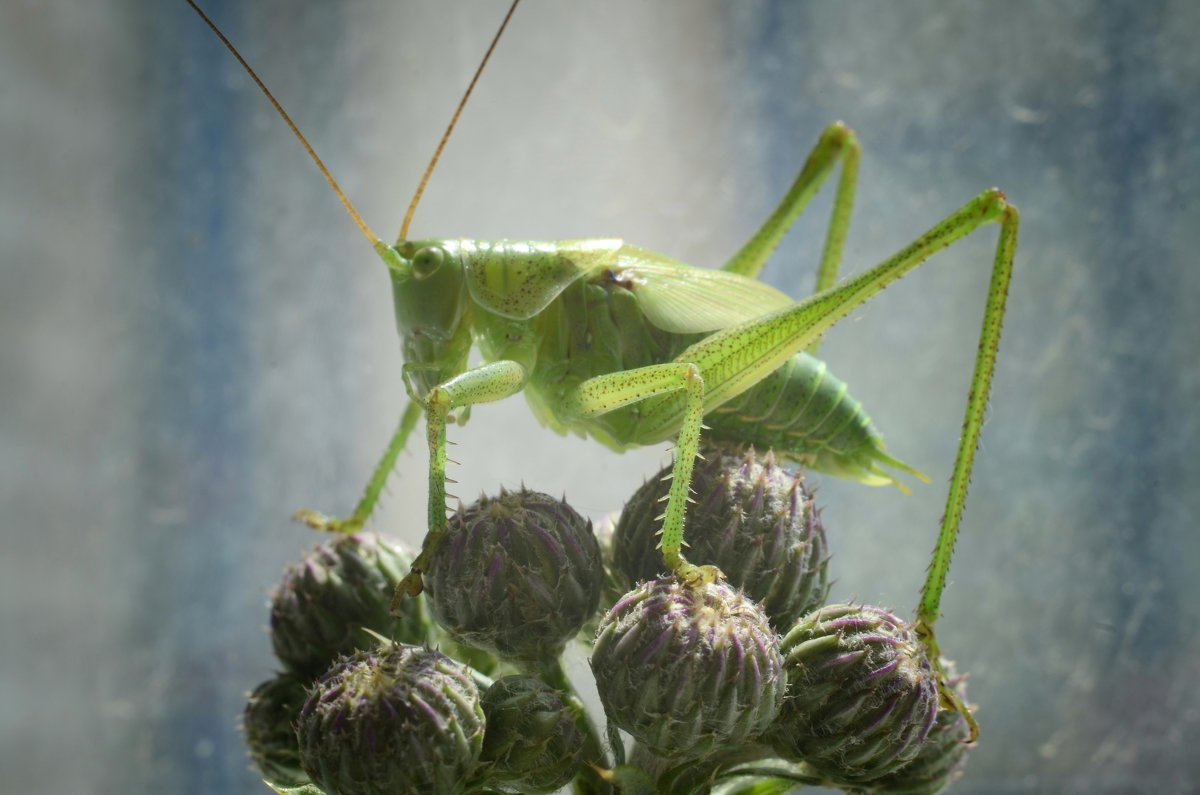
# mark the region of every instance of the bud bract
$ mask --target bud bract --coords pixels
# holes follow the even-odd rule
[[[880,607],[831,604],[800,619],[781,642],[788,678],[788,697],[771,736],[772,745],[786,758],[805,762],[832,781],[843,785],[869,782],[902,769],[916,757],[933,727],[938,708],[937,675],[910,625]]]
[[[895,795],[937,795],[962,774],[970,748],[966,743],[971,733],[967,720],[959,712],[943,708],[938,711],[933,727],[912,761],[894,773],[871,782],[871,793]],[[942,670],[946,673],[948,683],[954,690],[962,703],[967,704],[966,676],[957,674],[953,662],[943,657],[941,661]]]
[[[699,757],[719,748],[733,747],[760,734],[771,724],[780,708],[786,685],[777,637],[758,605],[725,583],[682,584],[673,577],[645,582],[619,600],[601,621],[591,662],[601,700],[609,720],[654,752],[673,758]]]
[[[444,538],[432,553],[425,581],[431,612],[448,634],[464,643],[490,651],[505,659],[527,664],[558,658],[567,643],[597,610],[603,572],[599,549],[589,522],[563,501],[534,491],[502,492],[498,498],[483,497],[451,518]]]
[[[276,655],[291,671],[310,681],[328,669],[340,656],[376,644],[364,628],[403,643],[425,643],[428,624],[422,600],[407,599],[401,604],[399,617],[390,616],[389,607],[397,584],[407,572],[412,559],[397,541],[378,534],[366,532],[334,536],[307,552],[299,563],[289,566],[272,596],[270,616],[271,640]]]
[[[248,753],[256,768],[266,780],[278,785],[295,786],[306,783],[309,779],[300,766],[298,744],[295,729],[295,722],[307,697],[305,683],[293,675],[285,673],[263,682],[250,694],[243,713],[242,726]]]
[[[467,668],[432,649],[397,644],[379,650],[358,652],[337,662],[315,685],[299,716],[297,730],[301,764],[312,780],[326,795],[455,795],[468,791],[478,766],[485,726],[479,692]]]
[[[687,506],[685,521],[689,560],[717,566],[734,586],[744,589],[751,598],[760,601],[775,627],[786,629],[800,616],[822,605],[828,595],[827,563],[828,553],[825,532],[801,474],[778,464],[772,453],[757,455],[752,447],[738,453],[722,447],[707,447],[696,461],[691,486],[695,501]],[[644,484],[627,503],[617,524],[614,541],[614,565],[627,586],[656,576],[664,567],[658,544],[659,519],[670,484],[670,466]]]
[[[488,786],[510,792],[533,793],[554,792],[572,780],[582,761],[583,737],[572,713],[557,691],[532,676],[517,675],[499,678],[483,693],[482,704],[487,724],[481,759],[487,767],[486,778]]]

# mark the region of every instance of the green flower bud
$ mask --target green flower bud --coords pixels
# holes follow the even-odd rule
[[[557,691],[533,677],[518,675],[497,679],[483,695],[482,704],[487,724],[481,759],[487,765],[486,782],[488,786],[510,792],[533,793],[552,793],[572,780],[581,763],[584,738],[575,722],[574,716]]]
[[[401,642],[425,643],[428,624],[421,601],[409,599],[401,603],[399,619],[388,614],[396,585],[407,572],[412,559],[396,541],[372,532],[335,536],[311,549],[300,562],[287,568],[272,597],[270,619],[272,645],[277,657],[291,670],[309,681],[317,677],[341,656],[375,644],[364,628]]]
[[[961,775],[971,746],[965,744],[971,733],[967,720],[955,710],[941,709],[937,714],[933,727],[913,760],[896,772],[871,782],[869,792],[892,795],[937,795]],[[966,675],[957,675],[954,663],[942,657],[941,663],[949,684],[964,704],[967,703]]]
[[[328,795],[436,795],[466,793],[478,766],[485,727],[479,692],[467,668],[434,650],[398,644],[378,650],[359,652],[340,660],[316,683],[298,718],[297,729],[301,764],[314,783]]]
[[[725,448],[707,447],[696,463],[691,482],[695,501],[687,506],[685,518],[689,560],[715,565],[725,574],[729,582],[760,602],[776,628],[788,628],[801,616],[825,603],[829,590],[826,568],[828,553],[824,528],[800,474],[779,465],[771,452],[759,457],[752,447],[736,454]],[[628,588],[633,583],[656,577],[664,568],[658,545],[659,518],[670,486],[670,466],[644,484],[628,502],[618,522],[614,542],[614,566]]]
[[[938,708],[936,673],[910,625],[879,607],[832,604],[801,618],[781,642],[788,678],[788,696],[770,741],[784,757],[805,762],[835,783],[846,785],[872,781],[900,770],[917,756],[933,726]]]
[[[433,550],[425,580],[431,613],[455,640],[493,652],[502,658],[526,665],[557,657],[590,616],[596,612],[603,573],[599,549],[588,522],[564,502],[534,491],[502,492],[498,498],[483,497],[450,519],[445,539]]]
[[[760,607],[725,583],[708,583],[690,587],[670,578],[644,582],[615,604],[601,622],[591,662],[601,701],[610,721],[655,753],[674,758],[700,757],[719,748],[735,747],[763,732],[777,716],[786,686],[778,640]]]
[[[303,681],[290,674],[282,674],[260,684],[250,695],[243,713],[242,729],[250,758],[263,777],[274,784],[285,786],[297,786],[310,781],[300,766],[299,751],[294,724],[307,697],[306,687]]]

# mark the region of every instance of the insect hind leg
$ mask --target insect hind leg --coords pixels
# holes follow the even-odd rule
[[[724,270],[755,278],[770,254],[819,189],[840,158],[843,163],[817,279],[816,292],[831,287],[836,280],[854,199],[860,153],[860,146],[854,132],[842,122],[835,122],[824,130],[792,185],[772,214],[738,252],[723,266]]]

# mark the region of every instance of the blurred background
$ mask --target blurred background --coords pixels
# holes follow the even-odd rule
[[[528,2],[520,9],[449,146],[412,226],[415,236],[533,239],[616,236],[701,266],[720,266],[775,205],[827,122],[846,120],[865,146],[844,271],[873,265],[991,184],[1002,187],[1024,216],[995,386],[938,636],[967,672],[983,735],[956,793],[1185,793],[1199,791],[1200,460],[1200,319],[1200,49],[1200,6],[1187,0],[992,4],[756,2]],[[248,79],[183,2],[86,4],[16,0],[0,7],[0,631],[0,790],[16,793],[263,793],[235,729],[246,691],[272,673],[265,598],[283,567],[317,539],[287,517],[303,505],[341,514],[351,509],[404,403],[385,272],[294,140]],[[281,99],[376,232],[390,240],[443,127],[505,10],[505,3],[213,2],[205,6]],[[910,496],[813,475],[833,547],[834,599],[878,603],[911,616],[945,499],[996,238],[988,228],[933,259],[830,332],[821,353],[877,421],[894,453],[934,477]],[[468,426],[452,430],[463,499],[525,482],[600,519],[669,459],[665,445],[623,455],[537,428],[521,398],[476,409]],[[796,297],[810,292],[833,190],[825,190],[782,245],[764,277]],[[420,542],[425,454],[416,444],[402,459],[374,526]]]

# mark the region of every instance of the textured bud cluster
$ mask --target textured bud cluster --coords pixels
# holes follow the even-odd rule
[[[824,604],[828,594],[827,565],[828,555],[825,532],[801,475],[780,465],[771,453],[758,457],[752,447],[740,455],[720,448],[705,448],[693,471],[692,486],[696,501],[686,511],[688,556],[693,562],[716,565],[734,586],[744,589],[751,598],[760,602],[774,626],[786,630],[798,617]],[[657,536],[664,499],[668,492],[670,468],[665,469],[641,487],[625,507],[615,530],[613,561],[627,586],[658,576],[663,567]]]
[[[487,776],[490,786],[515,792],[534,793],[553,792],[570,782],[581,764],[584,738],[560,693],[534,677],[518,675],[504,677],[495,681],[484,694],[482,704],[487,724],[481,758],[488,767]]]
[[[327,795],[423,795],[462,792],[478,766],[483,742],[485,722],[478,690],[466,666],[427,648],[398,645],[378,651],[357,653],[343,659],[317,682],[300,714],[297,724],[301,766]]]
[[[916,757],[934,726],[938,708],[937,680],[931,664],[910,626],[885,610],[871,606],[833,605],[820,609],[799,620],[782,640],[790,693],[771,739],[782,755],[808,763],[832,781],[845,784],[858,784],[898,772]]]
[[[309,779],[301,768],[294,724],[307,697],[306,682],[292,675],[282,674],[261,684],[250,694],[243,714],[242,727],[249,755],[258,770],[269,780],[278,784],[294,786],[306,783]]]
[[[426,640],[427,622],[420,602],[410,601],[402,604],[398,616],[390,616],[389,608],[396,585],[408,570],[412,559],[396,542],[374,533],[357,533],[337,536],[315,547],[298,563],[287,568],[281,582],[273,594],[270,615],[271,639],[276,656],[290,670],[310,681],[324,672],[341,656],[374,644],[364,628],[401,642],[420,644]]]
[[[823,605],[828,591],[826,534],[801,477],[767,455],[713,448],[696,465],[686,529],[691,561],[717,566],[726,576],[713,583],[657,577],[662,565],[656,534],[666,485],[657,477],[636,493],[599,544],[591,525],[562,500],[524,489],[481,499],[453,516],[441,541],[428,549],[424,595],[400,602],[398,615],[389,614],[394,589],[407,572],[412,557],[394,542],[370,533],[339,536],[319,545],[286,571],[271,603],[272,644],[286,671],[252,692],[242,720],[253,764],[273,786],[308,795],[551,793],[573,783],[584,791],[601,791],[614,784],[632,791],[704,792],[741,761],[778,755],[773,769],[790,762],[800,782],[828,784],[858,795],[935,795],[962,773],[970,731],[962,715],[939,708],[937,675],[910,625],[876,606]],[[560,667],[559,658],[570,639],[595,627],[591,667],[608,724],[634,739],[633,763],[614,767]],[[965,704],[964,679],[951,673],[948,681]]]
[[[601,621],[591,662],[601,700],[610,720],[653,751],[675,758],[696,757],[749,740],[766,730],[779,712],[786,686],[778,640],[760,606],[722,582],[690,587],[672,578],[646,582],[622,598]]]
[[[493,652],[505,659],[527,664],[558,658],[567,643],[597,610],[603,573],[599,547],[588,522],[564,501],[532,491],[502,492],[498,498],[483,497],[451,518],[446,536],[432,556],[425,582],[432,614],[455,640]]]
[[[871,782],[871,792],[895,795],[937,795],[962,774],[970,746],[966,744],[971,732],[965,717],[953,710],[939,710],[933,726],[921,747],[911,762],[895,772]],[[962,702],[967,703],[966,676],[957,674],[954,662],[942,658],[941,665],[948,678],[948,682]]]

